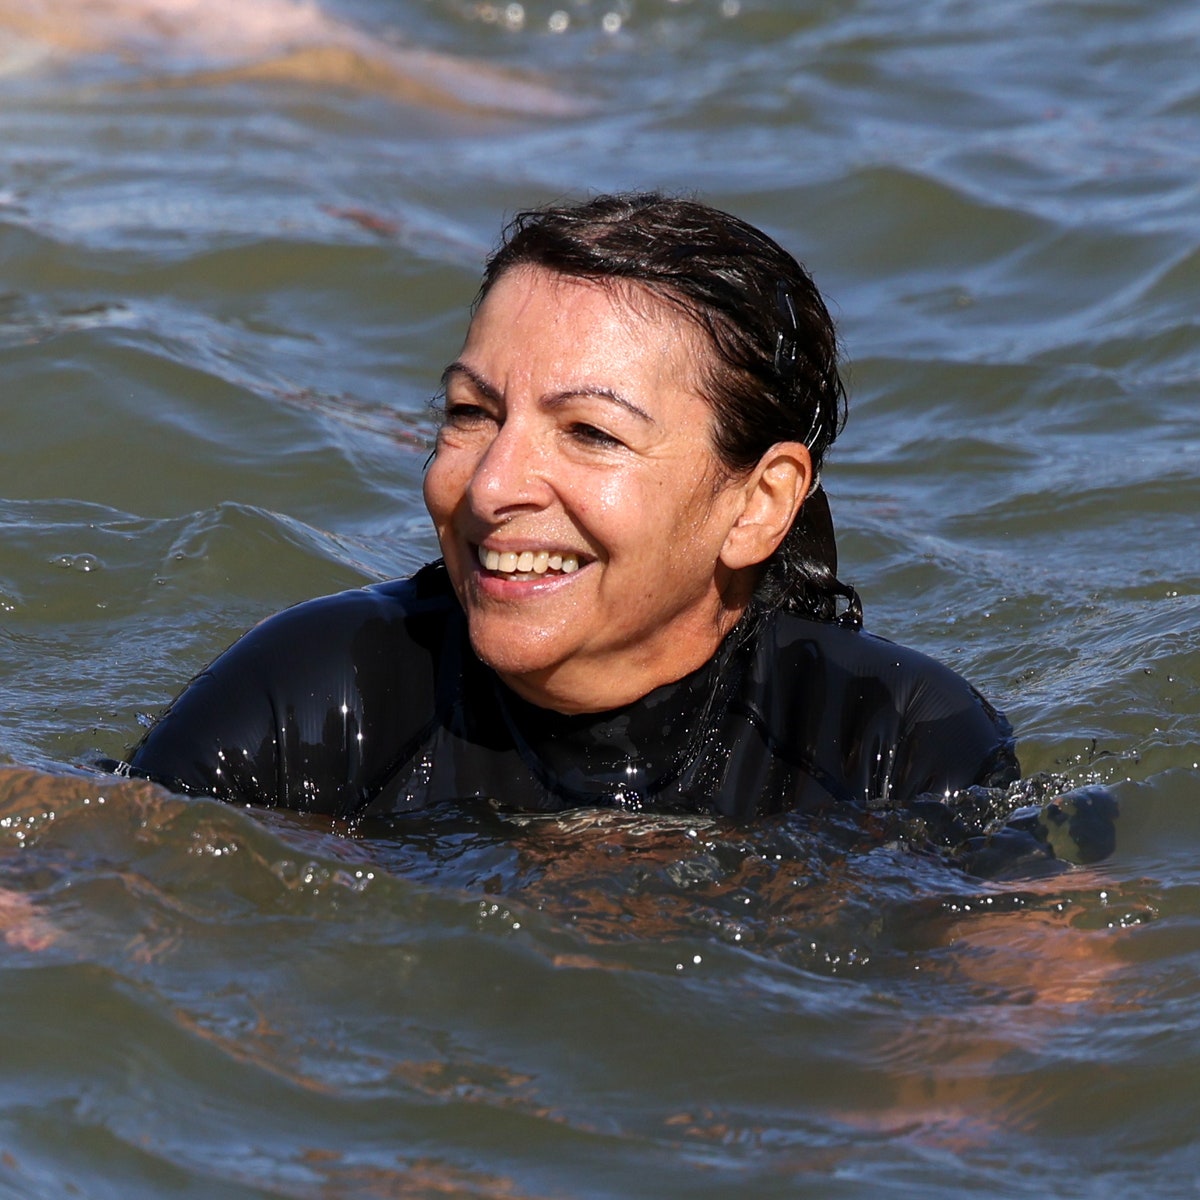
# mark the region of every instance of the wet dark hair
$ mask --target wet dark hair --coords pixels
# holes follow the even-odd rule
[[[787,609],[813,618],[861,627],[861,604],[854,589],[838,581],[834,527],[819,473],[828,450],[846,421],[846,394],[838,369],[838,342],[832,319],[808,272],[770,237],[738,218],[697,202],[650,193],[602,195],[578,204],[552,205],[519,213],[505,229],[500,246],[487,261],[476,307],[503,273],[522,265],[539,266],[570,277],[633,282],[681,309],[703,331],[715,353],[702,369],[702,393],[714,411],[714,451],[731,475],[750,470],[775,443],[795,440],[808,446],[817,481],[780,546],[766,563],[752,602],[757,610]]]

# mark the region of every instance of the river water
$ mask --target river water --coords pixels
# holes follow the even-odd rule
[[[0,2],[0,711],[0,1197],[1192,1197],[1200,1183],[1200,771],[1200,12],[1190,3],[822,0],[325,0],[320,10],[280,0],[130,0],[126,3]],[[437,375],[457,350],[479,266],[507,214],[563,194],[646,186],[693,193],[762,225],[805,260],[834,306],[850,359],[851,419],[826,472],[847,577],[864,595],[868,627],[948,661],[1009,712],[1026,770],[1112,785],[1123,809],[1112,859],[1050,879],[985,882],[888,846],[846,851],[780,824],[748,829],[608,816],[520,825],[481,813],[358,838],[297,817],[241,811],[95,775],[89,764],[124,751],[189,676],[251,623],[293,601],[409,571],[435,553],[418,494]]]

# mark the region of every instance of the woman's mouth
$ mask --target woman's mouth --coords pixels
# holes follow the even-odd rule
[[[544,577],[549,574],[568,575],[578,570],[580,566],[579,557],[575,553],[543,550],[503,551],[489,550],[480,545],[477,549],[478,562],[486,571],[516,580],[531,580]]]

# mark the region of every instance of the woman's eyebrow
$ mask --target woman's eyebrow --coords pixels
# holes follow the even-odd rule
[[[562,389],[542,397],[542,403],[551,408],[558,406],[574,398],[593,396],[616,404],[638,418],[652,425],[657,423],[653,417],[639,406],[615,390],[601,385],[584,385]],[[452,377],[458,375],[465,377],[476,391],[493,403],[503,404],[503,397],[496,387],[461,360],[457,360],[445,368],[441,377],[441,384],[444,388]]]
[[[440,385],[445,388],[452,376],[462,375],[469,381],[476,391],[495,404],[501,404],[504,400],[499,390],[486,379],[460,360],[456,360],[446,367],[441,376]]]
[[[579,387],[568,388],[545,396],[542,402],[549,407],[554,407],[562,404],[571,399],[579,397],[596,397],[616,404],[638,418],[652,425],[657,423],[652,416],[633,402],[615,390],[602,386],[583,385]]]

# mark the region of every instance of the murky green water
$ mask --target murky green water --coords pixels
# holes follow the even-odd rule
[[[173,24],[182,0],[129,0],[138,11],[90,17],[63,1],[53,29],[0,35],[0,706],[0,1197],[1193,1196],[1200,1179],[1200,808],[1200,73],[1200,15],[1176,3],[790,3],[774,0],[539,0],[518,7],[445,0],[327,0],[317,26],[284,3],[206,4],[203,19]],[[689,191],[761,224],[803,257],[834,304],[851,359],[852,417],[825,476],[841,531],[843,574],[863,591],[870,628],[947,660],[1008,709],[1027,769],[1113,784],[1123,805],[1118,854],[1100,867],[1048,881],[987,884],[887,848],[848,855],[778,825],[745,831],[618,818],[514,826],[486,816],[420,824],[406,837],[348,838],[293,817],[245,812],[90,775],[88,763],[123,750],[187,677],[254,621],[292,601],[408,571],[434,554],[418,491],[431,428],[425,403],[460,339],[479,264],[506,214],[560,194],[642,185]],[[0,21],[13,30],[37,5],[6,0]]]

